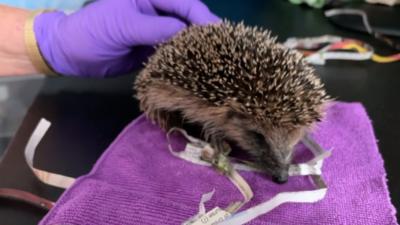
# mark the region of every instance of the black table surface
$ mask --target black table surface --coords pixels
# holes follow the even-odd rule
[[[41,169],[76,177],[89,172],[91,168],[102,153],[125,126],[140,114],[137,102],[133,97],[132,85],[135,75],[130,75],[118,78],[104,79],[47,78],[39,94],[30,108],[22,124],[1,160],[0,167],[0,187],[10,187],[28,191],[55,201],[64,190],[43,185],[32,174],[24,161],[23,150],[31,133],[41,118],[45,118],[52,122],[52,126],[38,147],[35,160],[35,166]],[[372,120],[381,153],[384,159],[392,203],[400,210],[400,153],[399,149],[400,131],[400,108],[398,99],[400,95],[400,63],[380,64],[369,62],[358,62],[332,61],[323,66],[316,67],[330,95],[341,101],[353,101],[362,102]],[[212,1],[205,1],[212,10],[221,16],[236,21],[243,21],[247,24],[261,26],[272,30],[282,40],[292,36],[314,36],[328,34],[334,34],[361,39],[373,44],[379,52],[388,53],[389,49],[366,35],[339,29],[325,19],[322,11],[292,5],[286,1],[274,0],[243,1],[237,0],[226,0]],[[36,224],[46,212],[21,203],[0,199],[0,224]],[[392,24],[399,27],[400,16],[399,8],[364,5],[360,6],[369,12],[387,16],[373,17],[371,23],[376,24]]]

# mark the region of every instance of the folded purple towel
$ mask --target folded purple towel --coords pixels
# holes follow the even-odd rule
[[[169,153],[164,132],[141,116],[129,124],[102,156],[90,173],[79,178],[74,185],[65,192],[51,211],[46,216],[40,224],[118,225],[123,224],[179,224],[197,213],[198,205],[201,195],[215,188],[214,198],[205,205],[210,209],[217,205],[223,207],[235,200],[241,200],[241,194],[228,179],[218,174],[211,168],[195,165],[177,158]],[[323,176],[328,186],[326,198],[314,204],[289,203],[282,205],[265,215],[254,220],[249,224],[331,224],[396,225],[395,210],[389,198],[383,161],[378,151],[376,141],[370,121],[363,107],[359,104],[335,103],[328,111],[326,120],[318,125],[313,138],[322,146],[328,149],[332,148],[332,156],[326,159],[323,166]],[[291,177],[288,183],[281,185],[274,184],[259,173],[249,172],[240,172],[253,189],[255,195],[249,206],[263,202],[279,192],[313,188],[307,177]],[[298,158],[305,158],[307,151],[300,145],[296,153]]]

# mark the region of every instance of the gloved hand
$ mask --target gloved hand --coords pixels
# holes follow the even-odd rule
[[[50,12],[41,14],[35,18],[34,30],[40,51],[47,62],[57,73],[74,76],[81,76],[102,77],[123,74],[132,70],[141,64],[152,51],[152,46],[168,39],[189,24],[205,24],[219,21],[218,17],[211,13],[207,7],[199,0],[97,0],[69,16],[61,12]]]

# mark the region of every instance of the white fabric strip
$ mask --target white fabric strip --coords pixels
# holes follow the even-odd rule
[[[293,192],[283,192],[278,194],[269,200],[262,203],[253,207],[233,215],[222,222],[217,225],[239,225],[244,224],[260,216],[269,212],[280,205],[286,203],[313,203],[318,201],[324,198],[327,191],[327,187],[321,176],[317,175],[311,175],[312,179],[317,188],[318,189],[312,190],[308,190]],[[303,140],[303,143],[311,150],[316,157],[308,162],[315,165],[314,166],[319,167],[318,169],[320,172],[323,162],[323,160],[331,154],[324,150],[315,142],[314,142],[310,136],[306,136]]]
[[[309,191],[287,192],[283,192],[278,194],[271,199],[258,205],[238,213],[231,216],[218,225],[239,225],[244,224],[260,216],[269,212],[284,203],[290,203],[288,202],[297,203],[313,203],[318,201],[324,198],[327,192],[327,188],[321,188]]]
[[[207,202],[211,199],[215,192],[215,189],[211,190],[213,191],[207,193],[203,195],[202,194],[201,200],[199,206],[199,213],[202,214],[206,213],[205,204]]]
[[[304,48],[308,49],[316,47],[324,43],[331,43],[314,53],[310,55],[305,58],[309,63],[316,65],[324,65],[327,60],[350,60],[359,61],[368,60],[372,58],[374,52],[372,47],[368,45],[365,47],[369,50],[366,52],[333,52],[329,51],[331,45],[338,42],[343,41],[343,38],[338,36],[324,35],[324,36],[308,38],[288,38],[284,44],[285,46],[293,49],[298,48]],[[328,10],[332,15],[338,12],[334,10]]]
[[[253,197],[253,193],[249,185],[240,175],[236,170],[259,171],[244,164],[237,163],[233,164],[233,170],[227,176],[241,192],[244,197],[243,201],[232,203],[225,211],[216,207],[211,211],[220,213],[219,222],[223,218],[223,222],[217,224],[231,225],[242,224],[248,222],[261,215],[267,213],[282,204],[287,202],[308,203],[312,203],[321,200],[326,194],[327,188],[322,178],[320,177],[323,160],[330,155],[330,152],[325,151],[308,136],[303,139],[303,142],[313,153],[316,157],[305,163],[291,165],[289,172],[290,176],[305,175],[313,175],[312,178],[317,188],[316,190],[309,190],[294,192],[287,192],[279,193],[271,199],[258,205],[233,215],[224,220],[229,214],[237,211]],[[33,165],[35,150],[49,128],[51,123],[45,119],[41,119],[28,141],[25,150],[25,155],[26,161],[30,168],[38,178],[40,180],[45,183],[56,187],[67,188],[72,185],[75,180],[74,178],[37,169]],[[169,148],[172,154],[180,158],[198,165],[208,166],[212,166],[212,164],[201,159],[202,152],[205,148],[212,149],[208,143],[190,136],[183,130],[175,128],[168,133],[167,137],[169,142],[169,136],[172,131],[179,131],[192,143],[188,143],[184,151],[178,152],[173,150],[170,143]],[[214,192],[213,191],[202,196],[199,207],[199,213],[183,224],[197,224],[199,218],[206,215],[208,220],[213,213],[206,213],[204,203],[210,200]]]
[[[324,65],[326,60],[331,60],[335,59],[344,60],[350,60],[359,61],[368,60],[372,57],[373,53],[373,51],[371,51],[363,53],[355,53],[335,52],[319,51],[315,53],[306,57],[306,61],[312,64],[317,65]]]
[[[35,129],[31,135],[25,148],[25,158],[28,165],[38,179],[44,183],[53,186],[65,189],[69,187],[73,184],[75,180],[74,178],[58,174],[48,172],[43,170],[37,169],[33,166],[33,164],[35,151],[38,145],[51,125],[51,123],[45,119],[41,119]]]
[[[321,177],[314,175],[312,178],[314,182],[318,189],[313,190],[309,190],[293,192],[283,192],[276,195],[272,198],[260,204],[248,209],[235,214],[228,218],[217,225],[239,225],[244,224],[260,216],[269,212],[282,204],[287,203],[314,203],[324,198],[327,191],[327,187]]]
[[[206,212],[205,203],[209,201],[213,196],[215,192],[215,189],[214,189],[210,192],[206,193],[202,195],[199,205],[199,210],[197,214],[192,217],[182,224],[183,225],[191,225],[193,224],[201,218],[199,217],[201,217],[206,214]]]
[[[339,36],[329,35],[324,35],[322,36],[306,38],[295,38],[293,37],[286,40],[283,45],[286,47],[291,48],[304,48],[309,49],[317,47],[321,44],[326,43],[332,43],[339,42],[343,40],[343,38]]]
[[[283,203],[312,203],[323,199],[327,191],[327,187],[321,176],[322,161],[332,153],[330,151],[326,151],[321,147],[310,137],[306,136],[302,141],[307,148],[313,153],[315,157],[306,163],[294,164],[291,165],[289,171],[289,176],[299,176],[310,175],[316,187],[316,190],[305,190],[293,192],[283,192],[278,194],[272,198],[258,205],[238,213],[234,214],[218,224],[229,225],[243,224],[248,222],[259,216],[269,212]],[[182,159],[199,165],[208,166],[213,166],[209,163],[201,160],[201,153],[205,146],[210,147],[208,143],[202,141],[188,135],[185,131],[178,128],[175,128],[167,134],[169,142],[169,135],[174,131],[178,131],[186,137],[189,141],[194,140],[195,144],[189,142],[186,146],[185,150],[179,152],[173,150],[171,145],[169,143],[169,148],[172,154]],[[226,211],[231,213],[235,212],[247,202],[251,199],[253,195],[250,187],[246,181],[238,174],[236,170],[255,171],[262,172],[247,165],[239,163],[233,163],[233,172],[229,178],[241,192],[245,200],[241,202],[231,204]],[[198,220],[193,219],[193,216],[190,220],[185,222],[184,224],[197,224]],[[196,216],[196,218],[206,215],[203,210],[199,210],[199,212]],[[236,176],[239,176],[240,178],[231,179]],[[249,189],[251,192],[251,196],[248,195]],[[230,207],[234,208],[231,212]],[[240,186],[244,184],[246,187]],[[243,190],[248,190],[244,192]]]
[[[210,163],[202,160],[202,153],[206,151],[212,155],[214,155],[214,149],[207,143],[201,140],[195,138],[187,134],[185,130],[178,128],[172,128],[167,134],[168,146],[171,153],[175,156],[187,161],[191,162],[195,164],[206,166],[214,166]],[[224,212],[221,216],[225,216],[227,212],[228,214],[233,213],[237,211],[244,205],[253,198],[253,193],[249,185],[237,171],[233,168],[226,174],[225,174],[241,193],[243,196],[243,201],[232,202],[225,210],[218,210]],[[171,145],[170,136],[174,132],[179,132],[186,138],[190,141],[186,146],[184,151],[175,151]],[[200,204],[200,208],[198,213],[183,224],[196,224],[198,220],[196,218],[198,219],[207,214],[203,212],[203,198],[208,199],[208,195],[204,196],[203,194]],[[229,160],[226,162],[229,163]]]
[[[254,194],[251,188],[244,178],[234,169],[230,172],[232,173],[228,175],[228,177],[232,183],[236,186],[243,196],[244,200],[242,201],[231,203],[225,210],[230,213],[233,213],[237,211],[248,202],[253,198]]]
[[[172,128],[168,134],[167,137],[169,144],[168,146],[171,153],[175,156],[184,160],[198,165],[207,166],[212,166],[212,164],[208,162],[201,159],[202,151],[205,146],[210,147],[208,143],[202,141],[190,136],[183,130],[176,128]],[[321,148],[317,149],[319,145],[316,144],[310,140],[305,138],[303,141],[307,148],[313,151],[313,152],[316,157],[309,161],[305,163],[295,164],[291,164],[289,170],[289,175],[292,176],[316,175],[320,175],[321,173],[322,162],[320,160],[330,156],[330,151],[326,151]],[[190,141],[195,139],[198,146],[196,146],[192,143],[188,142],[183,151],[177,151],[173,149],[170,143],[169,138],[170,134],[175,131],[179,132]],[[251,167],[242,163],[231,163],[235,170],[246,171],[263,172],[257,168]]]

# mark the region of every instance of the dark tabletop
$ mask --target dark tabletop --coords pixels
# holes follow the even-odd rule
[[[41,169],[76,177],[87,173],[102,153],[125,126],[140,114],[137,103],[133,98],[132,84],[135,74],[113,79],[104,79],[47,78],[38,95],[29,110],[13,140],[9,145],[0,164],[0,187],[10,187],[28,191],[55,201],[63,193],[61,189],[49,187],[36,180],[24,162],[23,151],[29,136],[40,119],[45,118],[52,122],[52,126],[38,147],[35,160],[35,166]],[[400,152],[399,148],[400,132],[396,129],[400,128],[400,108],[398,99],[400,95],[400,63],[380,64],[369,62],[351,62],[335,61],[317,69],[323,80],[330,95],[342,101],[356,101],[364,104],[372,121],[388,175],[388,183],[393,204],[400,210]],[[291,36],[314,36],[328,34],[334,34],[361,39],[373,44],[379,52],[388,53],[388,49],[380,43],[365,35],[339,29],[324,19],[322,11],[292,5],[285,1],[273,0],[246,1],[236,0],[205,1],[215,13],[235,21],[243,21],[247,24],[256,25],[271,29],[282,41]],[[0,199],[0,224],[35,224],[44,216],[45,212],[21,203]],[[373,24],[388,24],[399,26],[400,17],[399,8],[358,6],[381,16],[371,19]]]

